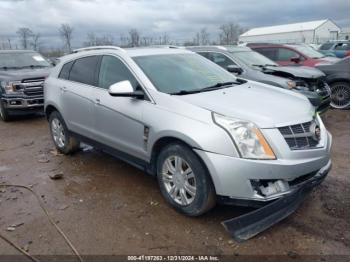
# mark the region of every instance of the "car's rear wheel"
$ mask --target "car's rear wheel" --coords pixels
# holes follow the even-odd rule
[[[206,168],[195,153],[188,147],[179,143],[180,144],[172,144],[166,147],[160,152],[157,163],[157,177],[161,192],[167,202],[171,204],[174,208],[180,212],[190,216],[198,216],[206,212],[215,206],[215,190],[209,174]]]
[[[69,154],[73,153],[79,149],[80,147],[80,143],[76,138],[72,136],[67,128],[65,123],[61,115],[56,111],[55,111],[50,114],[49,120],[51,135],[55,145],[58,151],[64,154]]]
[[[331,105],[333,108],[340,109],[346,109],[350,108],[350,83],[344,82],[337,82],[332,84],[331,85]]]
[[[5,122],[10,120],[10,117],[7,110],[4,105],[3,101],[0,100],[0,118]]]

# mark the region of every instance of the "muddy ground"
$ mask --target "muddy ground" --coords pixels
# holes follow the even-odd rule
[[[299,210],[287,219],[251,240],[240,244],[232,241],[219,222],[246,212],[247,209],[219,206],[201,218],[189,218],[177,213],[165,203],[160,194],[156,180],[131,166],[108,155],[91,149],[79,152],[73,156],[63,156],[56,153],[48,131],[48,125],[45,118],[39,117],[20,118],[8,123],[0,122],[0,183],[30,185],[41,197],[50,213],[81,253],[86,255],[97,254],[212,254],[219,255],[228,254],[243,255],[247,254],[282,255],[294,256],[299,255],[350,255],[350,112],[332,110],[325,115],[324,120],[334,139],[332,159],[333,169],[323,184],[309,195]],[[32,195],[27,191],[0,187],[0,232],[19,245],[28,249],[31,254],[71,254],[71,251],[61,237],[48,221]],[[0,238],[0,254],[18,254],[20,253]],[[60,180],[51,180],[49,175],[63,173],[64,177]],[[12,225],[16,226],[14,231],[6,231]]]

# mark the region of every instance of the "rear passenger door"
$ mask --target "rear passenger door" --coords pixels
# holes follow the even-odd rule
[[[96,79],[97,67],[99,56],[88,56],[73,61],[68,75],[68,81],[64,81],[61,86],[62,102],[62,113],[69,130],[89,138],[93,137],[93,126],[94,122],[93,115],[93,107],[92,86],[96,85]]]
[[[121,81],[129,80],[135,90],[142,88],[137,80],[131,71],[121,59],[112,55],[106,55],[102,57],[99,72],[98,83],[98,87],[94,89],[94,94],[95,104],[94,108],[95,126],[96,139],[101,143],[130,155],[145,159],[146,151],[143,136],[146,128],[142,120],[142,115],[144,103],[150,103],[146,100],[142,100],[129,97],[113,97],[109,94],[108,90],[111,85]]]

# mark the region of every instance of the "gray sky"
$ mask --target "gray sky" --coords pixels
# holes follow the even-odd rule
[[[0,0],[0,38],[11,36],[16,37],[15,33],[19,27],[30,27],[34,32],[38,32],[44,37],[42,41],[57,46],[61,45],[57,29],[61,23],[70,23],[74,29],[74,45],[79,45],[85,40],[87,32],[95,32],[99,34],[111,34],[115,40],[119,40],[120,33],[126,35],[131,28],[136,28],[145,36],[157,36],[166,32],[172,39],[180,41],[193,39],[194,34],[202,28],[207,27],[212,39],[216,39],[219,25],[228,22],[236,22],[247,28],[330,18],[340,26],[350,26],[350,0],[295,0],[291,1],[271,0]]]

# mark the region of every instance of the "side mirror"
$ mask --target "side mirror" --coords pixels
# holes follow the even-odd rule
[[[301,59],[300,57],[293,57],[289,60],[292,62],[296,63],[296,64],[300,63]]]
[[[121,81],[114,84],[110,86],[108,91],[111,96],[118,97],[132,97],[140,99],[144,99],[144,95],[143,91],[140,90],[134,91],[132,86],[130,82],[127,80],[125,81]]]
[[[238,67],[240,66],[234,65],[229,65],[228,67],[227,65],[227,69],[226,67],[227,71],[228,71],[235,74],[239,74],[238,75],[242,73],[243,72],[242,68]]]

